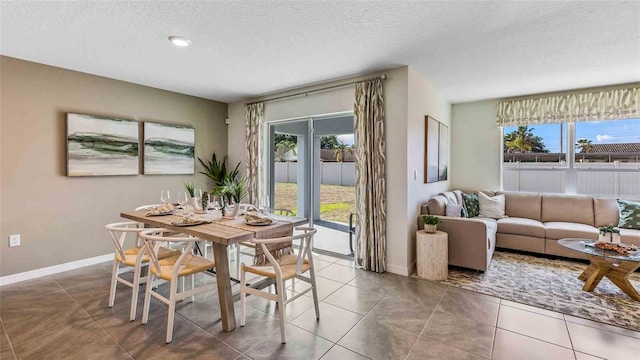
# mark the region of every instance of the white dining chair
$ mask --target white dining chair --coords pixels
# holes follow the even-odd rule
[[[172,339],[176,302],[188,298],[193,301],[196,294],[215,289],[218,285],[214,282],[195,288],[195,274],[202,273],[213,276],[207,270],[215,267],[215,261],[193,254],[194,244],[201,239],[194,237],[165,236],[171,230],[161,229],[143,230],[140,235],[144,242],[151,259],[147,277],[142,324],[148,323],[151,296],[168,305],[168,315],[166,339],[166,343],[170,343]],[[161,247],[160,243],[171,242],[186,245],[183,253],[163,258],[159,257]],[[169,299],[153,289],[154,279],[169,281]],[[187,277],[191,276],[191,289],[178,292],[178,280]]]
[[[241,286],[240,290],[241,310],[240,326],[245,326],[246,304],[245,295],[249,294],[261,297],[269,300],[276,301],[279,314],[281,338],[282,344],[286,343],[285,327],[286,323],[285,315],[286,305],[308,292],[312,291],[316,315],[316,319],[320,318],[315,275],[312,253],[313,239],[316,229],[309,227],[297,227],[296,231],[304,231],[300,234],[281,238],[263,239],[254,239],[253,241],[256,245],[261,247],[266,257],[269,261],[269,265],[263,266],[246,265],[242,263],[240,276]],[[275,294],[247,286],[246,277],[247,272],[270,278],[275,279],[276,290]],[[269,252],[267,245],[271,244],[300,240],[297,254],[284,255],[277,259]],[[308,283],[312,286],[287,299],[285,295],[285,280],[298,279]],[[309,276],[302,276],[308,272]]]
[[[130,321],[134,321],[136,316],[137,304],[139,289],[139,285],[145,282],[147,278],[141,278],[142,268],[147,266],[150,259],[142,242],[139,237],[139,233],[145,229],[138,227],[138,222],[120,222],[109,224],[105,226],[113,242],[115,249],[109,298],[108,307],[114,307],[117,284],[120,283],[132,288],[130,316]],[[119,274],[121,265],[127,266],[133,268],[133,282],[126,280]],[[178,251],[161,247],[158,252],[158,257],[162,259],[181,253]],[[128,234],[135,234],[135,238],[136,243],[134,247],[125,249],[125,241]]]

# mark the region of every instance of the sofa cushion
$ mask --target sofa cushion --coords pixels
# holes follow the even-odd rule
[[[620,233],[621,239],[622,242],[628,244],[633,244],[639,246],[640,246],[640,230],[630,229],[620,229]]]
[[[463,193],[464,206],[468,217],[471,218],[478,216],[479,212],[479,206],[478,199],[477,195],[473,194],[469,194]]]
[[[566,238],[581,238],[598,240],[599,230],[592,226],[583,224],[567,222],[544,222],[546,238],[556,240]]]
[[[505,218],[497,220],[498,229],[498,233],[520,235],[541,238],[545,238],[545,228],[544,224],[536,220],[525,218],[508,217],[510,218]]]
[[[429,215],[437,215],[446,216],[446,206],[447,202],[446,198],[442,195],[436,195],[428,200],[427,205]]]
[[[563,222],[583,224],[593,226],[594,224],[593,198],[589,196],[550,194],[542,194],[542,210],[541,221],[545,223],[550,222]]]
[[[451,202],[446,205],[446,216],[452,217],[456,217],[458,218],[463,217],[467,218],[466,213],[463,206],[458,204],[452,203]]]
[[[487,228],[487,232],[495,235],[497,231],[498,225],[496,220],[494,219],[482,217],[476,217],[473,219],[478,220],[479,220],[485,223]]]
[[[480,208],[479,215],[485,217],[496,219],[499,219],[505,217],[505,199],[504,195],[489,196],[481,192],[478,194],[479,208]]]
[[[607,226],[611,224],[615,226],[619,223],[619,208],[616,199],[608,198],[594,198],[594,204],[595,226],[598,227],[603,227]]]
[[[629,201],[623,200],[617,200],[618,206],[619,206],[620,216],[618,227],[628,229],[633,229],[640,230],[640,203],[636,202]]]
[[[505,194],[505,214],[510,217],[525,218],[541,221],[541,215],[542,199],[541,194],[537,193],[515,192],[498,192],[498,194]]]

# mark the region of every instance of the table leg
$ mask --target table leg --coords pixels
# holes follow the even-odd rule
[[[598,266],[596,266],[595,270],[592,271],[586,279],[585,284],[583,287],[583,291],[592,292],[599,283],[604,275],[608,272],[608,269],[604,267]]]
[[[583,272],[578,278],[581,280],[585,281],[592,273],[596,268],[596,266],[592,263],[590,263],[589,267],[583,271]]]
[[[225,331],[233,331],[236,327],[236,322],[231,287],[231,283],[228,264],[228,259],[227,246],[225,245],[213,242],[214,257],[216,265],[216,275],[221,315],[222,326]]]
[[[619,287],[619,288],[633,299],[640,302],[640,294],[634,289],[633,285],[629,282],[628,277],[633,272],[639,267],[640,267],[640,263],[636,262],[623,262],[616,267],[612,267],[611,271],[606,274],[606,277]]]

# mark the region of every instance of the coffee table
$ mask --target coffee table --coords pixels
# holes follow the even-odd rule
[[[582,290],[592,292],[599,283],[603,277],[606,277],[634,300],[640,301],[640,295],[628,280],[628,276],[640,267],[640,252],[632,253],[628,255],[621,255],[614,251],[607,251],[591,246],[597,241],[586,239],[567,238],[558,240],[558,244],[569,249],[580,252],[588,256],[590,264],[578,278],[586,282]]]

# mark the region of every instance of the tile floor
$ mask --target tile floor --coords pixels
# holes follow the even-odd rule
[[[310,292],[287,306],[287,345],[281,345],[275,304],[255,297],[248,298],[247,325],[228,333],[221,329],[217,297],[214,291],[199,295],[194,303],[179,303],[173,342],[165,345],[166,307],[153,299],[148,325],[141,325],[142,297],[139,302],[137,321],[129,322],[130,289],[119,287],[115,307],[107,308],[111,264],[106,263],[7,286],[0,288],[0,359],[260,359],[559,359],[596,359],[637,360],[640,341],[639,333],[418,279],[389,274],[380,275],[355,269],[349,261],[317,255],[317,267],[321,320],[316,322]],[[288,286],[292,294],[305,288],[304,282]],[[197,281],[214,281],[205,275]],[[239,317],[239,304],[235,305]]]

